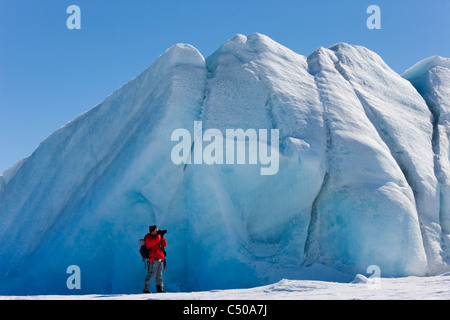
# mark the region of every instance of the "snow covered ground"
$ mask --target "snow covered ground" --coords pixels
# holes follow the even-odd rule
[[[371,300],[450,300],[450,272],[439,276],[427,277],[381,278],[367,278],[359,273],[351,283],[342,283],[322,281],[294,280],[285,279],[270,285],[246,289],[218,290],[195,292],[185,292],[158,294],[124,294],[106,295],[102,294],[82,295],[46,295],[24,296],[0,296],[0,300],[352,300],[356,299]]]

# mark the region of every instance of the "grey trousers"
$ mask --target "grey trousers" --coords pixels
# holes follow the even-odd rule
[[[152,279],[155,278],[155,285],[163,287],[162,274],[163,267],[163,263],[161,260],[161,262],[157,260],[153,260],[150,264],[148,269],[148,273],[145,279],[144,287],[144,291],[149,291],[150,285]]]

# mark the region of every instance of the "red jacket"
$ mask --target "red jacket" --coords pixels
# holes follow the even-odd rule
[[[164,254],[161,247],[161,245],[164,249],[167,245],[166,239],[159,234],[156,235],[146,234],[144,239],[147,249],[149,249],[149,256],[148,263],[150,263],[155,259],[160,259],[164,260],[165,258]]]

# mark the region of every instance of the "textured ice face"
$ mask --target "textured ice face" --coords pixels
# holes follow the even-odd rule
[[[445,270],[446,236],[449,230],[448,197],[444,161],[442,174],[436,168],[436,155],[448,158],[448,129],[448,117],[442,116],[434,122],[430,101],[439,108],[448,100],[448,74],[435,67],[429,91],[428,105],[411,83],[392,71],[379,56],[365,48],[341,43],[327,49],[320,48],[307,57],[297,54],[260,33],[247,36],[237,35],[205,60],[193,46],[179,44],[169,49],[141,74],[112,94],[106,100],[57,131],[44,141],[35,152],[0,181],[0,249],[2,293],[67,293],[65,269],[70,265],[78,265],[82,273],[82,291],[87,292],[140,292],[144,276],[136,243],[154,223],[167,230],[168,272],[164,274],[166,288],[186,290],[246,287],[269,283],[283,277],[345,280],[345,274],[365,273],[368,266],[378,265],[383,276],[425,275]],[[177,142],[171,141],[173,131],[184,127],[193,138],[195,121],[203,123],[203,132],[214,129],[226,136],[226,129],[279,129],[279,171],[274,175],[260,175],[260,166],[174,164],[170,155]]]
[[[434,56],[419,62],[404,73],[403,76],[411,82],[423,97],[427,103],[429,108],[432,113],[433,133],[432,143],[435,156],[434,167],[435,172],[440,188],[440,209],[439,214],[443,243],[442,248],[444,251],[442,255],[444,259],[450,259],[450,142],[450,59]]]

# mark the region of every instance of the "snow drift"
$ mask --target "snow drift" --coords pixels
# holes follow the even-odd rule
[[[320,48],[306,58],[260,34],[238,35],[225,43],[206,60],[190,45],[178,44],[167,50],[141,74],[111,95],[103,102],[69,123],[44,140],[33,154],[0,176],[0,294],[45,294],[68,293],[66,268],[77,264],[81,270],[81,293],[111,293],[140,292],[145,274],[138,254],[137,241],[153,223],[167,230],[168,272],[163,275],[167,290],[198,290],[236,288],[264,285],[287,277],[299,279],[352,279],[356,273],[365,273],[368,266],[379,265],[383,276],[423,276],[442,272],[448,268],[450,237],[449,102],[450,90],[448,59],[436,58],[419,64],[406,72],[403,78],[388,67],[378,55],[363,47],[341,43],[328,48]],[[193,132],[194,121],[202,121],[203,130],[216,129],[224,133],[228,129],[280,129],[279,172],[272,176],[262,176],[255,165],[175,165],[171,160],[171,133],[180,127]]]

